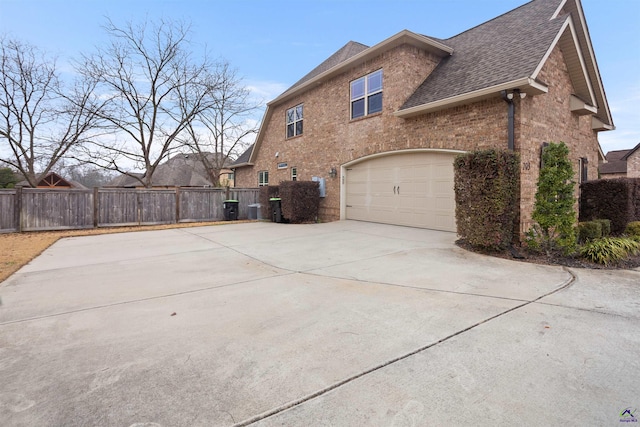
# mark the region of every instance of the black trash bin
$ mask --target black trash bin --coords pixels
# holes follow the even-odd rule
[[[224,212],[224,218],[226,221],[237,220],[238,218],[238,210],[239,202],[236,200],[225,200],[223,204]]]
[[[272,222],[281,223],[282,221],[281,202],[281,198],[270,198],[270,204],[271,218]]]

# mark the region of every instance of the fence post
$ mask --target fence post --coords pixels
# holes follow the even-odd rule
[[[141,203],[142,195],[142,191],[144,191],[145,190],[136,189],[136,202],[138,225],[141,225],[142,219],[142,201]]]
[[[225,188],[225,196],[226,200],[230,200],[230,188],[231,187],[227,186]]]
[[[93,224],[94,228],[97,228],[99,223],[99,188],[94,186],[93,191]]]
[[[180,219],[180,187],[175,187],[175,194],[176,214],[176,224],[179,223]]]
[[[22,232],[22,200],[23,194],[21,185],[16,188],[14,204],[14,221],[17,232]]]

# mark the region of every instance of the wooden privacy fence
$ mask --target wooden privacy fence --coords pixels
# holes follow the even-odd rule
[[[21,188],[8,190],[0,190],[0,232],[59,230],[64,229],[82,229],[100,227],[165,224],[184,222],[200,222],[220,220],[224,219],[223,201],[230,199],[239,200],[238,219],[247,219],[249,211],[248,205],[259,203],[259,190],[255,188],[193,188],[183,187],[170,189],[130,189],[96,188],[92,190],[46,189]]]

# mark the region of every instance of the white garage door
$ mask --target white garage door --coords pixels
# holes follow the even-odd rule
[[[358,163],[345,170],[346,219],[350,219],[393,224],[447,231],[456,231],[455,220],[454,178],[453,162],[456,154],[435,152],[412,152],[378,157]]]

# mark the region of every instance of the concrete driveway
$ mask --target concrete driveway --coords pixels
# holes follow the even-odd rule
[[[346,221],[312,225],[252,223],[62,239],[0,286],[0,424],[8,426],[134,426],[329,425],[364,426],[483,425],[619,425],[623,410],[640,408],[640,272],[569,270],[485,257],[456,248],[454,233]]]

